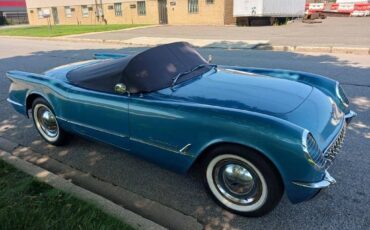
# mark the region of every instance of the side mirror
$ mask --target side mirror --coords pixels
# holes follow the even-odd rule
[[[119,83],[115,85],[114,90],[117,94],[122,94],[126,93],[126,86],[124,84],[120,83]]]

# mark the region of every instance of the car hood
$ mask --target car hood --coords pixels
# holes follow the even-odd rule
[[[344,114],[333,100],[318,89],[314,88],[312,92],[308,98],[295,110],[291,112],[286,114],[280,115],[280,119],[281,118],[297,125],[301,127],[306,129],[311,132],[318,144],[323,151],[332,141],[335,137],[340,131],[344,124]]]
[[[296,109],[310,94],[312,90],[311,86],[302,83],[260,75],[224,69],[218,69],[216,73],[211,71],[202,76],[185,82],[178,85],[172,90],[162,90],[160,93],[168,94],[171,99],[217,106],[245,110],[273,115],[280,115],[288,113]]]

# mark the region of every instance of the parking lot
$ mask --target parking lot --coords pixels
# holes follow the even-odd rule
[[[325,54],[319,53],[315,54],[245,50],[199,49],[204,56],[213,55],[214,63],[221,64],[302,70],[324,75],[341,82],[352,104],[352,109],[359,114],[349,128],[344,146],[334,165],[329,170],[332,176],[337,180],[337,184],[323,191],[311,201],[293,205],[284,197],[278,207],[269,215],[259,218],[247,218],[231,214],[218,207],[206,194],[198,175],[194,173],[184,176],[173,173],[112,147],[80,138],[74,138],[66,147],[54,147],[46,144],[37,133],[31,121],[16,113],[6,101],[10,82],[5,77],[5,72],[13,69],[39,73],[56,66],[90,58],[97,52],[136,53],[144,48],[123,48],[117,45],[12,39],[0,38],[0,136],[24,146],[29,146],[36,151],[94,176],[169,207],[194,218],[206,227],[217,229],[320,229],[370,229],[370,178],[368,174],[370,166],[370,60],[369,55]]]

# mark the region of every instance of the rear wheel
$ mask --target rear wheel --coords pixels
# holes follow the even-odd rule
[[[206,189],[218,204],[232,212],[246,216],[261,216],[271,211],[279,202],[283,193],[283,185],[279,175],[273,165],[257,152],[238,146],[229,145],[214,149],[209,153],[204,162],[203,169],[203,176]]]
[[[61,145],[65,143],[66,138],[66,134],[60,127],[57,120],[55,115],[51,107],[45,99],[41,98],[36,98],[32,105],[32,115],[35,126],[37,130],[43,138],[47,142],[54,145]]]

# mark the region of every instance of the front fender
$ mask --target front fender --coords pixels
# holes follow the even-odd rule
[[[280,174],[284,184],[288,198],[294,203],[306,200],[313,196],[317,191],[312,189],[302,188],[294,184],[293,181],[300,181],[315,182],[323,180],[324,172],[318,171],[312,167],[307,160],[304,154],[302,146],[302,137],[305,130],[298,126],[287,121],[274,117],[262,114],[239,111],[218,111],[217,113],[221,120],[217,121],[213,118],[208,123],[208,127],[215,138],[211,139],[194,151],[198,152],[196,159],[202,154],[206,154],[206,150],[214,145],[226,143],[236,144],[248,147],[257,151],[270,160]],[[227,117],[231,119],[224,119]]]
[[[338,95],[339,93],[339,83],[334,80],[321,75],[300,71],[296,71],[280,69],[274,69],[258,68],[250,67],[228,66],[219,66],[226,69],[231,69],[251,73],[263,75],[294,81],[300,82],[314,87],[325,93],[327,95],[331,97],[341,109],[345,114],[349,113],[348,105],[345,105]]]

